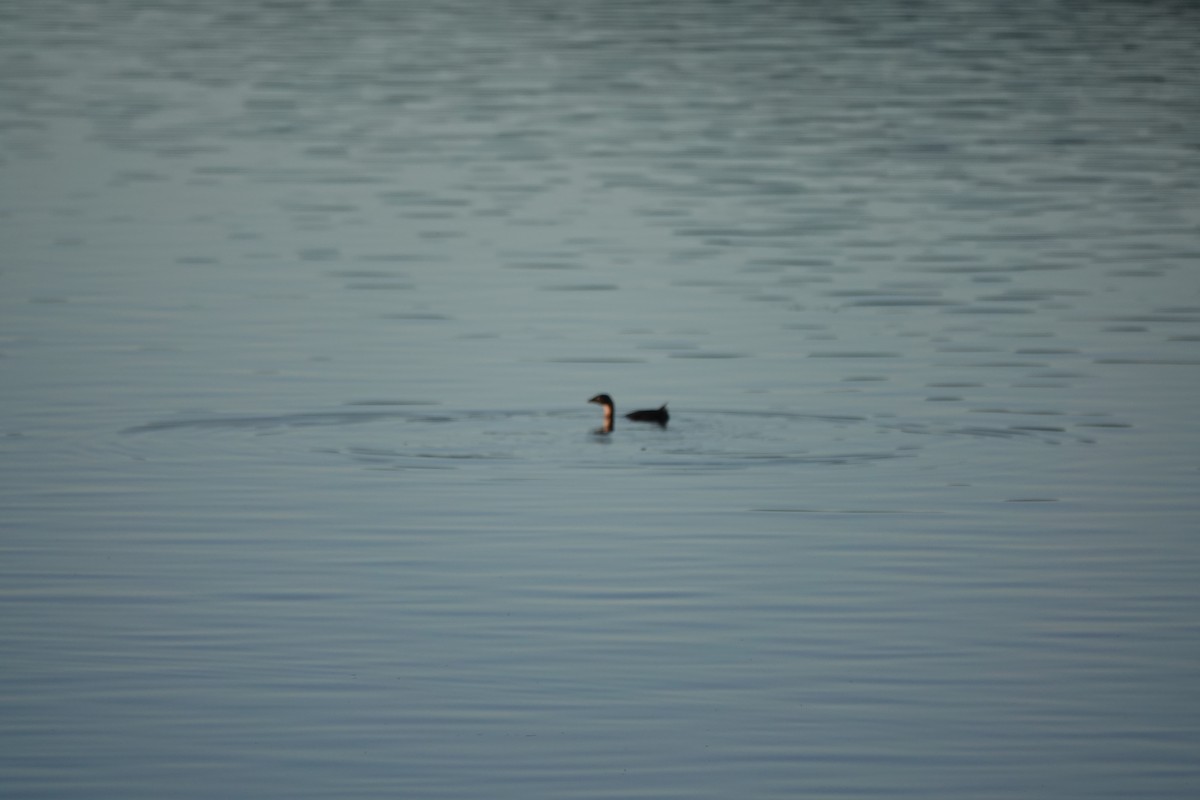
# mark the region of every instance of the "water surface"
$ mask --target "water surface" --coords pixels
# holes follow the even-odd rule
[[[1197,145],[1196,12],[1185,4],[956,3],[840,10],[785,3],[567,4],[41,2],[0,11],[0,398],[1,788],[11,797],[848,798],[1193,797],[1197,794],[1200,438],[1194,411],[1200,380],[1200,149]],[[667,429],[621,422],[606,436],[588,396],[608,391],[621,412],[670,403]]]

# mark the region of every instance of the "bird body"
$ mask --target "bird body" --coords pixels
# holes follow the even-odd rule
[[[653,423],[665,428],[669,420],[669,414],[665,403],[659,408],[634,411],[623,416],[631,421]],[[601,405],[604,411],[604,418],[605,432],[612,432],[615,405],[611,397],[606,394],[599,394],[587,401]]]

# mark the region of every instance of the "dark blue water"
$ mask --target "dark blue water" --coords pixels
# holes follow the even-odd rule
[[[797,3],[359,3],[44,2],[0,10],[0,795],[16,797],[499,798],[1193,798],[1199,789],[1200,532],[1200,157],[1196,11],[1186,4],[963,3],[820,7]],[[626,423],[600,434],[596,392],[613,394],[620,412],[670,404],[668,428]]]

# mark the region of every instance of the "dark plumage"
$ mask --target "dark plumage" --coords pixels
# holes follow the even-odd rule
[[[639,410],[626,414],[625,418],[633,421],[653,423],[665,428],[669,420],[669,415],[665,402],[659,409]],[[587,401],[601,405],[604,409],[604,419],[606,428],[611,429],[615,406],[611,397],[606,394],[599,394]]]

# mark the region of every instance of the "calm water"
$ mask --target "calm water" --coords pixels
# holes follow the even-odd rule
[[[1200,14],[1188,3],[831,4],[771,3],[63,2],[7,4],[0,24],[0,795],[16,798],[1194,798],[1200,790],[1200,110]],[[627,424],[601,436],[593,393],[611,392],[622,411],[671,403],[668,429]]]

